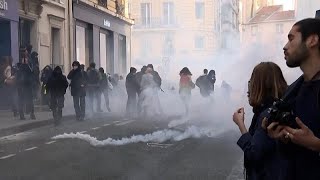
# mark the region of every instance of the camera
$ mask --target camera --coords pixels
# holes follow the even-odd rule
[[[296,128],[297,126],[295,119],[296,117],[293,112],[292,109],[291,105],[287,102],[281,99],[277,99],[279,100],[274,101],[273,105],[269,108],[268,113],[269,114],[268,119],[268,124],[270,124],[273,122],[278,122],[280,126],[281,125],[289,126],[293,128]]]

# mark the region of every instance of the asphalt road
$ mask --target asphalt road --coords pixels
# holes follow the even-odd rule
[[[0,180],[181,180],[222,180],[226,179],[233,180],[242,178],[241,171],[241,159],[242,153],[235,143],[239,135],[237,132],[227,131],[212,137],[190,138],[179,141],[175,141],[169,140],[162,143],[144,142],[130,144],[119,146],[111,146],[95,147],[82,140],[76,139],[61,139],[55,140],[51,139],[53,136],[64,133],[79,132],[93,136],[100,140],[110,137],[116,139],[141,134],[143,135],[167,128],[168,121],[160,121],[132,119],[111,115],[104,116],[82,122],[77,122],[73,120],[64,122],[60,127],[47,126],[22,133],[0,138]],[[183,124],[178,130],[183,132],[185,127]]]

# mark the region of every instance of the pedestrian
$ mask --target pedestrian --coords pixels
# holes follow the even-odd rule
[[[246,179],[251,180],[276,180],[281,172],[280,162],[277,154],[275,141],[269,137],[265,131],[261,127],[263,118],[268,112],[268,108],[272,105],[274,101],[282,96],[287,88],[287,84],[279,67],[279,66],[272,62],[262,62],[255,67],[252,73],[248,86],[248,95],[249,103],[252,108],[254,113],[249,130],[246,127],[244,121],[244,108],[240,108],[233,114],[233,120],[240,130],[241,134],[242,134],[237,143],[244,153],[244,165],[246,173]]]
[[[85,104],[86,89],[87,81],[87,75],[85,71],[80,67],[80,63],[78,61],[74,61],[72,64],[72,69],[69,73],[67,77],[71,81],[70,85],[71,89],[71,96],[73,96],[74,107],[76,115],[76,119],[79,121],[83,121],[85,117],[85,109],[86,111]]]
[[[95,69],[96,65],[95,63],[90,63],[90,65],[87,71],[87,75],[88,79],[87,83],[88,101],[89,112],[90,116],[92,116],[94,112],[102,112],[101,107],[101,96],[98,95],[101,95],[99,91],[99,84],[101,81],[101,77],[99,72],[96,68]],[[94,101],[96,105],[96,111],[94,111]]]
[[[269,136],[277,140],[277,147],[281,153],[281,157],[288,162],[287,167],[283,167],[286,173],[282,179],[287,180],[302,180],[300,179],[316,180],[320,180],[320,158],[319,154],[320,150],[320,67],[320,19],[312,18],[308,18],[297,22],[293,25],[288,35],[288,42],[283,48],[287,66],[291,68],[299,67],[304,74],[287,89],[285,103],[291,108],[290,112],[293,112],[294,117],[288,122],[296,122],[291,128],[289,124],[279,124],[281,118],[264,120],[264,127],[269,124],[266,128],[268,132]]]
[[[110,112],[111,112],[110,104],[109,99],[109,91],[113,90],[112,89],[112,86],[106,73],[105,73],[103,68],[101,67],[99,68],[100,78],[101,76],[100,85],[100,94],[99,96],[100,98],[102,93],[104,96],[106,107],[109,113]]]
[[[208,71],[209,70],[205,69],[203,70],[204,74],[197,78],[196,82],[196,86],[198,86],[200,90],[200,93],[202,97],[206,97],[210,96],[211,90],[210,81],[209,83],[208,75]]]
[[[136,115],[137,111],[137,94],[139,87],[139,86],[137,83],[136,78],[135,76],[137,71],[136,68],[132,67],[131,66],[130,71],[126,78],[126,82],[125,84],[128,97],[127,102],[126,108],[126,112],[127,116],[131,117]]]
[[[187,115],[189,112],[189,107],[191,96],[191,90],[195,88],[195,84],[192,81],[191,76],[192,78],[192,74],[190,71],[187,67],[184,67],[180,72],[179,92],[181,98],[185,107],[186,113]]]
[[[62,115],[62,110],[64,106],[64,96],[68,87],[68,82],[66,78],[62,73],[62,68],[61,70],[60,66],[56,66],[52,73],[52,74],[48,80],[47,85],[48,92],[50,93],[50,107],[52,111],[55,125],[59,125],[61,123]]]
[[[50,96],[47,89],[47,83],[53,71],[51,67],[51,66],[48,65],[44,67],[41,73],[41,79],[40,79],[42,83],[41,88],[41,93],[42,105],[48,105],[49,107],[50,100]]]
[[[30,113],[30,118],[34,120],[35,119],[36,119],[34,112],[33,93],[33,85],[34,77],[33,70],[29,62],[27,50],[26,52],[22,54],[21,64],[17,73],[17,83],[19,102],[19,112],[20,118],[21,120],[25,120],[24,111],[26,108],[26,112]]]

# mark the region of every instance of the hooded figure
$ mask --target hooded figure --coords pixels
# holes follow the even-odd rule
[[[47,90],[47,83],[53,71],[51,67],[48,65],[44,67],[41,74],[41,81],[42,83],[41,90],[42,104],[49,105],[49,102],[50,96]]]
[[[136,72],[137,71],[136,68],[132,67],[130,69],[130,73],[127,75],[126,80],[126,84],[125,82],[128,98],[127,102],[126,111],[127,115],[130,116],[135,115],[137,110],[137,104],[136,97],[137,99],[137,94],[139,87],[135,78]]]
[[[64,106],[64,96],[66,92],[66,90],[68,86],[68,82],[66,78],[62,73],[62,71],[60,67],[58,65],[54,70],[52,74],[48,80],[47,85],[48,92],[50,92],[50,106],[53,113],[54,121],[55,121],[55,125],[58,125],[60,123],[62,116],[62,110]]]

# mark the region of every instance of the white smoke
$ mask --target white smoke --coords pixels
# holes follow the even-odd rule
[[[116,139],[108,138],[104,140],[99,140],[95,137],[93,137],[87,134],[83,134],[78,132],[76,133],[65,134],[59,135],[52,137],[52,139],[80,139],[89,143],[90,145],[99,147],[104,146],[110,145],[115,146],[125,145],[127,144],[143,142],[155,142],[160,143],[171,140],[174,141],[180,141],[189,138],[213,137],[222,133],[223,131],[219,131],[211,129],[205,128],[199,128],[195,126],[190,126],[183,132],[178,131],[176,130],[166,129],[148,134],[144,135],[134,135],[130,137],[125,137],[120,139]]]

